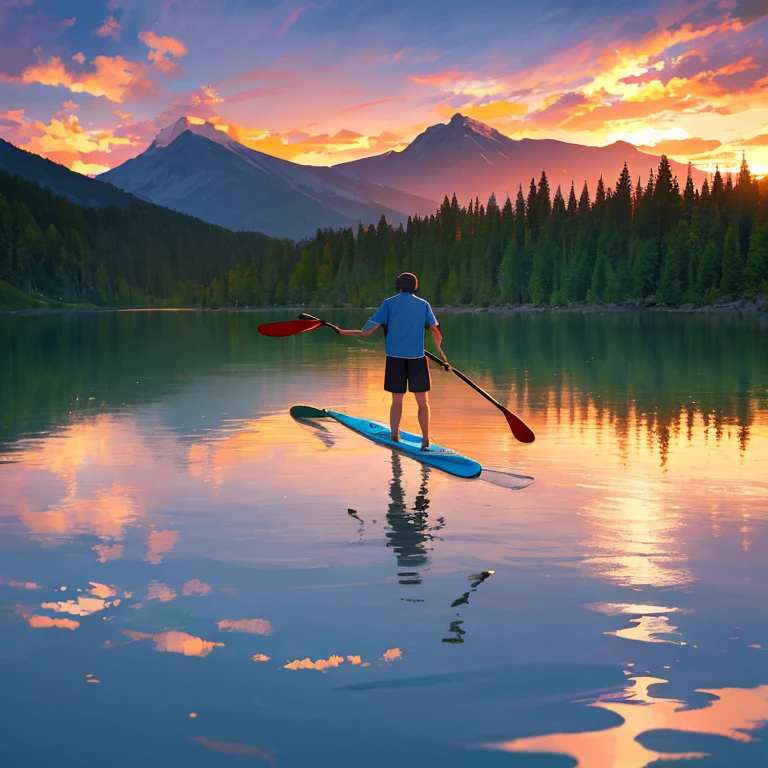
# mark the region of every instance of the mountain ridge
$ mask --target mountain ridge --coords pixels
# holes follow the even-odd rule
[[[107,182],[85,176],[70,170],[62,165],[0,139],[0,170],[16,175],[50,189],[54,194],[62,196],[77,204],[87,207],[105,207],[111,205],[126,208],[135,203],[140,202],[137,198]]]
[[[98,177],[142,199],[192,215],[236,231],[253,230],[274,236],[298,239],[313,236],[318,229],[375,224],[383,214],[392,225],[405,224],[409,215],[434,213],[438,202],[368,180],[359,180],[329,168],[301,165],[251,149],[239,143],[209,123],[198,124],[181,117],[176,123],[161,131],[146,151]]]
[[[550,139],[512,139],[483,123],[456,112],[449,122],[429,126],[404,149],[334,165],[334,169],[353,177],[389,185],[420,195],[442,199],[455,193],[462,201],[478,197],[484,201],[493,193],[502,200],[508,193],[513,197],[520,185],[526,193],[532,177],[538,185],[542,172],[546,171],[552,192],[560,185],[565,196],[573,182],[578,195],[585,180],[593,197],[599,176],[612,187],[626,161],[634,184],[640,175],[647,180],[649,167],[657,168],[661,157],[642,152],[629,142],[618,142],[602,147],[592,147]],[[673,174],[684,179],[688,167],[670,159]],[[703,182],[705,173],[693,168],[692,173],[697,186]]]

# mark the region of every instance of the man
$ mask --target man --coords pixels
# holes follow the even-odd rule
[[[422,434],[422,450],[428,450],[430,443],[429,433],[431,416],[428,394],[431,386],[428,364],[424,347],[424,329],[428,326],[446,367],[449,363],[442,349],[442,335],[431,307],[428,302],[415,295],[418,285],[418,279],[413,273],[405,272],[396,279],[398,294],[385,300],[377,311],[361,330],[338,330],[341,335],[367,338],[381,326],[384,330],[386,341],[386,359],[384,389],[392,394],[390,414],[391,439],[398,442],[404,395],[407,390],[414,393],[418,407],[418,419]]]

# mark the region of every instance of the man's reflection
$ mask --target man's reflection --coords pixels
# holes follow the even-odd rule
[[[387,546],[394,548],[397,560],[399,583],[405,585],[418,585],[422,583],[422,572],[428,568],[429,559],[428,552],[432,549],[431,543],[436,538],[435,533],[444,527],[444,518],[437,518],[437,526],[430,526],[428,514],[430,503],[428,495],[428,483],[431,469],[423,464],[421,470],[421,483],[412,507],[408,508],[403,483],[402,459],[400,455],[392,452],[392,478],[389,491],[390,499],[387,514],[388,527],[386,531]],[[450,608],[455,609],[469,604],[470,595],[495,572],[490,570],[468,575],[469,589],[451,603]],[[444,643],[463,644],[466,631],[460,614],[456,613],[448,629],[449,637],[442,638]],[[409,602],[424,602],[415,598],[400,598]],[[347,510],[351,516],[356,517],[355,510]]]
[[[406,585],[419,585],[422,580],[419,570],[428,564],[428,543],[433,540],[433,532],[443,526],[429,527],[428,510],[429,506],[428,487],[430,468],[422,464],[421,477],[421,484],[412,509],[408,509],[402,483],[403,472],[400,454],[392,453],[392,467],[393,475],[390,485],[390,502],[388,506],[387,517],[389,527],[386,533],[388,547],[394,548],[397,559],[399,582]]]

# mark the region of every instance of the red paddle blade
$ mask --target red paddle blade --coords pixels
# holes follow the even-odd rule
[[[514,414],[504,408],[503,411],[514,437],[519,441],[525,443],[531,443],[535,441],[535,436],[531,429],[521,420]]]
[[[289,320],[291,321],[278,322],[259,325],[257,331],[263,335],[271,337],[286,337],[313,330],[322,326],[322,322],[315,320]]]

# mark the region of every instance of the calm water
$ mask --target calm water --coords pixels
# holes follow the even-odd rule
[[[381,343],[340,340],[326,330],[280,341],[257,335],[261,314],[127,312],[94,316],[0,317],[0,764],[7,766],[263,765],[308,768],[316,766],[569,766],[639,768],[663,759],[665,766],[768,766],[768,326],[766,320],[674,315],[443,316],[448,357],[524,419],[538,435],[534,445],[516,444],[499,412],[450,374],[433,370],[434,438],[503,473],[535,479],[519,491],[483,480],[461,481],[386,451],[334,423],[312,429],[289,418],[288,407],[303,403],[386,420]],[[404,426],[416,430],[415,405],[409,401]]]

